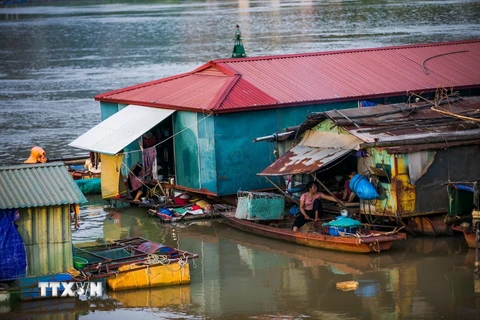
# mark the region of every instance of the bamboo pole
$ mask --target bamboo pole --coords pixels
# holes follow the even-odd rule
[[[479,139],[478,138],[480,134],[480,129],[472,129],[464,132],[460,131],[455,133],[451,132],[447,132],[438,134],[434,134],[420,138],[408,139],[408,137],[406,138],[395,140],[391,140],[371,142],[361,144],[361,148],[382,147],[388,147],[410,145],[420,144],[439,143],[443,142],[466,141],[475,139]]]
[[[314,179],[316,181],[334,198],[336,199],[337,203],[339,203],[340,204],[342,208],[346,208],[345,204],[334,195],[319,179],[318,180],[314,174],[311,174],[311,175]]]
[[[266,176],[263,176],[271,183],[283,194],[293,202],[297,204],[299,204],[299,201],[290,196],[289,194],[285,192],[278,186]]]

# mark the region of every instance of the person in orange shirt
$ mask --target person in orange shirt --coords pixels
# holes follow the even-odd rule
[[[35,146],[31,149],[30,157],[26,160],[25,159],[24,163],[29,164],[42,163],[46,163],[47,161],[46,153],[41,147]]]

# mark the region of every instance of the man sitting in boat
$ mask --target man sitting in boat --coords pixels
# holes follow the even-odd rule
[[[300,213],[295,219],[293,226],[293,231],[296,232],[306,223],[310,221],[319,221],[319,216],[323,212],[321,199],[326,200],[337,202],[337,199],[333,197],[318,191],[319,188],[317,182],[313,181],[309,181],[306,186],[308,191],[303,194],[300,199],[300,206],[299,204]]]

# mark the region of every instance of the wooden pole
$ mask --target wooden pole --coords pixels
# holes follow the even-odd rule
[[[314,174],[311,174],[311,175],[314,179],[316,181],[334,198],[336,199],[337,203],[339,203],[340,204],[342,208],[346,208],[345,204],[334,195],[319,179],[318,180]]]
[[[446,142],[463,141],[478,139],[480,133],[480,129],[473,129],[471,130],[460,131],[455,133],[450,132],[446,132],[442,134],[432,134],[431,136],[419,138],[411,139],[407,138],[396,140],[379,141],[360,144],[362,148],[385,147],[402,146],[406,145],[425,144]]]
[[[476,242],[475,249],[475,255],[474,272],[477,273],[478,271],[479,262],[478,261],[478,256],[479,242],[478,244],[479,238],[479,231],[480,223],[477,222],[474,226],[475,226],[476,231],[475,244]]]
[[[299,204],[299,201],[290,196],[289,194],[285,192],[278,186],[266,176],[263,176],[271,183],[283,194],[293,202],[297,204]]]

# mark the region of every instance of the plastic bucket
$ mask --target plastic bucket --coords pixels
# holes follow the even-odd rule
[[[88,264],[88,260],[85,259],[78,256],[74,256],[73,259],[73,265],[75,269],[83,269]]]
[[[340,236],[340,232],[354,233],[356,232],[356,228],[348,227],[344,228],[340,227],[329,226],[328,229],[329,234],[333,236]]]

